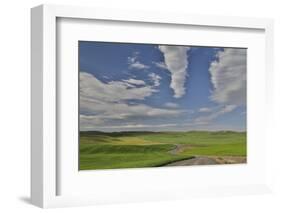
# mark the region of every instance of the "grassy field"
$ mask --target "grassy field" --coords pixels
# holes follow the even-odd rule
[[[234,156],[246,157],[246,133],[226,131],[213,132],[201,131],[179,132],[123,132],[109,133],[90,131],[92,132],[80,132],[80,142],[79,146],[80,152],[79,158],[80,170],[104,169],[127,168],[154,167],[163,166],[170,163],[182,160],[194,158],[196,156],[236,157]]]

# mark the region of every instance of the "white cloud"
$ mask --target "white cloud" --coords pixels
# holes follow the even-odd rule
[[[143,104],[133,105],[129,105],[125,103],[111,103],[107,102],[89,101],[88,102],[84,99],[80,100],[88,105],[87,106],[88,111],[95,113],[94,115],[83,115],[82,119],[88,117],[86,118],[111,119],[117,119],[115,120],[122,119],[120,120],[135,117],[165,117],[174,116],[178,115],[184,111],[180,110],[174,110],[162,108],[154,108]]]
[[[203,113],[210,112],[213,110],[211,108],[203,107],[204,108],[200,108],[198,111]]]
[[[211,99],[212,100],[218,103],[224,104],[237,105],[246,105],[246,80],[247,54],[246,49],[241,49],[227,48],[223,51],[219,51],[217,55],[217,60],[212,62],[210,66],[209,71],[211,75],[211,81],[214,88],[212,92]]]
[[[133,79],[129,79],[127,80],[123,80],[123,82],[126,82],[130,84],[137,85],[145,85],[145,82],[142,80]]]
[[[221,107],[217,110],[214,111],[210,110],[210,114],[197,117],[194,121],[194,124],[208,124],[212,121],[218,117],[227,113],[231,112],[237,108],[237,106],[235,105],[227,105],[222,107]]]
[[[180,115],[185,112],[183,110],[179,110],[160,108],[154,108],[143,104],[135,105],[130,105],[126,103],[118,103],[104,102],[88,101],[82,98],[81,102],[87,105],[86,109],[90,112],[95,113],[94,115],[80,115],[80,120],[81,128],[89,127],[94,128],[98,127],[102,124],[108,127],[112,126],[115,122],[119,123],[116,125],[124,125],[128,122],[136,121],[138,124],[142,124],[144,122],[148,119],[165,118],[176,117]]]
[[[156,87],[160,85],[160,80],[162,79],[161,76],[158,75],[154,73],[151,73],[148,75],[153,82],[154,83],[154,87],[155,85]]]
[[[165,65],[170,73],[171,73],[171,81],[170,86],[174,91],[174,98],[178,98],[182,97],[185,93],[185,89],[184,85],[186,80],[187,75],[188,76],[187,72],[188,62],[187,56],[187,52],[190,48],[189,47],[177,46],[167,46],[159,45],[159,50],[163,53]]]
[[[157,85],[157,81],[153,86],[142,85],[134,86],[132,82],[136,83],[136,81],[128,80],[127,82],[119,81],[112,81],[108,83],[104,83],[100,81],[91,74],[84,72],[80,72],[80,113],[81,111],[80,118],[81,129],[98,127],[102,124],[108,126],[108,127],[114,125],[113,121],[118,121],[118,125],[124,125],[130,121],[144,121],[145,119],[175,117],[185,112],[184,110],[152,107],[144,104],[130,104],[127,102],[134,100],[142,100],[158,91],[153,88]]]
[[[178,104],[170,102],[168,102],[164,104],[166,107],[171,108],[178,108]]]
[[[151,67],[149,66],[144,64],[139,61],[138,58],[139,53],[138,52],[134,52],[133,55],[134,56],[128,57],[128,61],[129,69],[137,69],[141,70],[144,69],[148,69]]]
[[[129,64],[129,69],[141,69],[139,70],[144,69],[148,69],[149,67],[149,66],[139,62],[140,61],[137,61],[131,64]]]
[[[167,127],[174,127],[179,125],[177,124],[172,123],[170,124],[153,124],[133,124],[121,125],[103,126],[99,126],[96,128],[101,129],[107,129],[108,131],[112,131],[112,129],[116,130],[123,130],[134,129],[132,130],[141,129],[150,129],[151,131],[151,128],[155,129]],[[83,128],[86,130],[87,130],[87,127]],[[89,128],[91,129],[90,125]]]
[[[106,84],[100,81],[90,74],[85,72],[80,72],[80,97],[94,98],[95,100],[99,100],[113,102],[117,102],[123,100],[128,100],[132,99],[137,100],[143,100],[151,94],[158,91],[152,87],[154,86],[147,86],[145,85],[137,88],[133,85],[126,82],[118,81],[112,81]]]
[[[238,107],[235,105],[226,105],[228,106],[224,106],[220,112],[223,114],[230,112],[231,112]]]
[[[153,62],[154,65],[159,68],[164,69],[168,69],[165,63],[163,62]]]

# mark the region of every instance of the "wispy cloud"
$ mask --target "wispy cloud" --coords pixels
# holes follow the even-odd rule
[[[136,81],[128,80],[126,82],[122,81],[112,81],[108,83],[104,83],[98,80],[94,75],[84,72],[80,72],[80,125],[82,129],[89,128],[89,127],[94,128],[102,124],[105,124],[109,127],[114,125],[113,121],[118,121],[119,125],[124,125],[128,122],[141,119],[142,121],[153,118],[159,118],[176,117],[186,112],[184,110],[155,107],[153,107],[143,104],[129,104],[129,101],[134,100],[144,100],[145,98],[150,96],[157,91],[154,87],[159,83],[155,81],[153,86],[139,84],[143,82],[137,82],[137,86],[135,85]]]
[[[172,88],[174,92],[174,98],[178,98],[182,97],[185,93],[185,82],[188,75],[187,71],[188,63],[188,57],[187,52],[190,48],[189,47],[179,46],[171,46],[159,45],[159,50],[163,53],[165,66],[171,74],[171,79],[170,88]],[[163,64],[162,67],[164,67]]]
[[[130,84],[133,85],[145,85],[145,82],[142,80],[133,79],[127,79],[129,80],[124,80],[122,81]]]
[[[151,62],[157,67],[163,69],[168,69],[165,63],[163,62]]]
[[[180,106],[178,104],[170,102],[168,102],[163,105],[169,108],[177,108]]]
[[[219,108],[220,109],[214,108],[213,110],[209,109],[208,111],[211,112],[207,115],[204,115],[196,117],[194,120],[194,124],[208,124],[218,117],[230,112],[231,112],[237,108],[237,106],[235,105],[227,105]]]
[[[211,63],[209,70],[211,77],[211,81],[214,87],[212,92],[211,99],[212,100],[218,103],[225,104],[246,105],[246,76],[247,62],[246,49],[241,49],[225,48],[224,50],[217,53],[217,59]]]
[[[101,126],[97,127],[100,128],[110,130],[114,130],[118,129],[118,130],[122,129],[126,130],[130,129],[134,130],[139,129],[151,129],[151,128],[155,129],[155,128],[159,129],[167,127],[173,127],[178,126],[178,124],[172,123],[170,124],[139,124],[135,124],[119,125],[105,126]],[[87,130],[87,127],[85,127],[85,130]],[[91,126],[88,127],[91,129]]]
[[[160,86],[160,81],[162,78],[162,77],[154,73],[151,73],[148,75],[153,82],[154,86],[157,86],[155,87]]]
[[[210,108],[204,107],[202,109],[201,107],[198,111],[198,112],[207,113],[205,112],[210,112],[213,110]]]
[[[118,101],[134,99],[135,100],[143,100],[147,97],[158,91],[152,86],[148,85],[144,85],[140,87],[137,87],[133,84],[128,82],[118,81],[111,81],[108,83],[104,83],[100,81],[91,74],[84,72],[80,72],[80,93],[81,97],[93,98],[93,99],[97,100],[113,102],[118,102]]]
[[[139,70],[148,69],[151,67],[145,64],[140,62],[138,59],[139,52],[135,52],[134,51],[133,56],[129,56],[128,59],[129,70],[130,69],[137,69]]]

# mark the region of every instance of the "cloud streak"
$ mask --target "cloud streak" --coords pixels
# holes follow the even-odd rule
[[[113,81],[106,83],[99,81],[94,75],[84,72],[80,72],[80,125],[81,129],[95,128],[99,128],[100,125],[112,126],[116,120],[119,125],[128,125],[127,122],[137,121],[139,120],[144,121],[149,119],[175,117],[179,116],[186,111],[185,110],[153,107],[143,104],[130,104],[130,101],[144,100],[145,98],[150,96],[157,91],[155,88],[159,83],[159,77],[155,73],[153,85],[146,85],[144,81],[142,82],[135,79],[132,79],[120,81]]]
[[[153,81],[155,87],[156,85],[156,87],[159,86],[160,86],[160,80],[162,79],[161,76],[158,75],[154,73],[151,73],[147,76],[149,76],[152,81]]]
[[[171,79],[170,88],[172,88],[174,92],[174,98],[178,98],[182,97],[185,93],[185,82],[188,75],[187,71],[188,63],[188,59],[187,52],[190,48],[189,47],[179,46],[171,46],[159,45],[159,50],[163,53],[165,66],[159,62],[156,66],[160,67],[165,68],[171,73]]]
[[[139,61],[138,58],[139,52],[135,52],[134,51],[133,56],[128,57],[128,61],[129,69],[135,69],[139,70],[148,69],[151,67],[149,66],[144,64]]]
[[[217,53],[217,59],[211,63],[209,70],[211,77],[211,81],[213,85],[213,89],[211,97],[211,100],[215,101],[215,102],[223,104],[246,105],[246,84],[247,54],[247,49],[241,49],[225,48],[224,50]]]
[[[203,107],[199,109],[198,112],[205,113],[210,112],[213,110],[211,108]]]
[[[80,72],[80,96],[102,101],[115,102],[129,100],[133,99],[136,100],[143,100],[147,97],[158,91],[152,86],[148,85],[143,85],[140,87],[135,86],[136,81],[134,80],[127,80],[127,82],[117,81],[111,81],[107,84],[100,81],[92,75],[88,73],[84,72]],[[138,84],[143,83],[138,81]]]
[[[208,112],[211,112],[207,115],[203,115],[198,117],[194,119],[194,126],[195,124],[197,125],[199,124],[204,125],[208,124],[218,117],[227,113],[229,113],[235,110],[238,107],[235,105],[227,105],[217,109],[219,110],[214,109],[214,111],[211,111],[213,110],[208,108]],[[207,112],[206,110],[202,110],[206,112]]]
[[[145,82],[142,80],[133,79],[129,79],[127,80],[123,80],[123,82],[126,82],[132,85],[145,85]]]

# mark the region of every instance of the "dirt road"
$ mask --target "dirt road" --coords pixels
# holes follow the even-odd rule
[[[237,164],[246,163],[246,157],[230,157],[226,156],[222,157],[208,156],[210,157],[204,156],[197,156],[191,159],[183,160],[175,162],[165,165],[166,166],[179,166],[198,165],[207,165],[224,164]]]
[[[219,164],[214,159],[207,157],[195,157],[195,158],[179,161],[175,162],[165,165],[166,166],[179,166],[196,165],[210,165]]]

